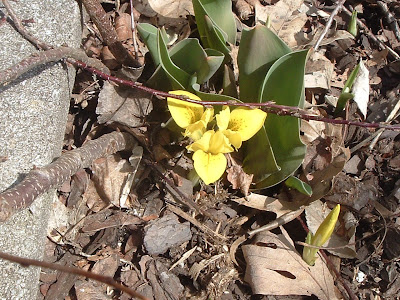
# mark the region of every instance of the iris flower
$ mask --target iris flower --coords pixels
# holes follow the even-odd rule
[[[178,126],[185,129],[184,136],[190,137],[194,141],[191,145],[187,146],[188,150],[194,152],[193,156],[194,168],[201,179],[207,184],[217,181],[224,174],[227,164],[227,160],[224,154],[232,152],[240,148],[243,141],[246,141],[256,134],[263,126],[267,114],[259,109],[237,108],[231,111],[228,106],[224,106],[221,111],[216,116],[216,123],[218,130],[207,130],[207,126],[212,121],[214,112],[212,108],[205,108],[201,105],[191,103],[171,98],[167,98],[168,106],[172,116]],[[185,95],[191,99],[202,101],[197,96],[185,91],[173,91],[172,94],[179,95]]]

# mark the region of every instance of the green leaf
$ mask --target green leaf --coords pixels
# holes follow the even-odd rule
[[[275,61],[284,55],[290,53],[290,48],[273,32],[265,26],[259,25],[249,30],[243,29],[238,56],[240,100],[247,102],[260,102],[260,89],[270,68]],[[266,130],[264,126],[258,133],[245,144],[243,148],[245,153],[244,166],[244,170],[250,174],[254,174],[254,180],[258,182],[263,180],[272,174],[277,172],[281,169],[277,164]]]
[[[138,24],[137,25],[137,29],[144,42],[149,50],[154,62],[154,64],[156,67],[160,64],[160,59],[158,53],[158,48],[157,35],[158,29],[154,26],[150,24],[146,23],[140,23]],[[161,34],[165,42],[169,39],[168,38],[164,28],[161,29]]]
[[[166,90],[169,89],[177,90],[184,89],[189,85],[190,75],[180,68],[173,63],[169,55],[167,47],[164,39],[160,30],[157,30],[157,54],[160,60],[160,64],[152,76],[148,81],[148,85],[158,89]],[[165,77],[167,78],[168,82],[165,81]]]
[[[260,88],[264,81],[266,74],[274,62],[282,56],[291,52],[290,48],[273,32],[265,26],[259,25],[251,29],[243,29],[238,55],[239,81],[240,99],[244,102],[259,102],[259,96]]]
[[[288,116],[279,116],[269,113],[265,122],[265,127],[277,164],[281,169],[260,182],[257,182],[256,187],[258,189],[272,186],[282,181],[292,174],[301,164],[304,158],[306,148],[300,139],[300,120],[296,118]],[[261,89],[260,93],[262,102],[273,101],[281,105],[303,107],[304,103],[304,78],[305,66],[308,55],[308,49],[303,51],[293,52],[285,55],[276,61],[269,70]],[[257,174],[259,178],[261,174]]]
[[[224,42],[226,41],[234,45],[236,41],[236,24],[232,10],[232,4],[231,0],[193,0],[193,6],[197,25],[201,39],[205,48],[209,48],[210,46],[207,35],[207,29],[205,16],[207,15],[218,33],[218,35],[222,35]]]
[[[210,79],[219,68],[224,60],[224,56],[221,52],[217,51],[207,52],[203,49],[197,39],[188,38],[177,43],[174,47],[170,49],[169,54],[174,64],[175,64],[189,74],[197,73],[197,83],[201,84]]]
[[[352,34],[355,38],[356,37],[358,32],[357,19],[357,11],[355,10],[353,10],[351,19],[348,26],[348,32]]]
[[[230,50],[226,44],[226,38],[223,32],[217,27],[215,25],[210,19],[207,15],[204,16],[205,20],[206,32],[207,42],[208,46],[212,49],[214,49],[224,53],[225,56],[228,56]]]
[[[344,108],[348,100],[353,99],[354,95],[350,93],[350,91],[356,79],[359,72],[361,61],[354,69],[350,74],[343,88],[340,96],[339,97],[335,110],[334,114],[336,115],[340,113]]]
[[[293,188],[297,190],[303,194],[310,196],[312,195],[312,190],[311,186],[304,182],[298,178],[293,176],[289,176],[289,178],[285,180],[285,185],[290,188]]]

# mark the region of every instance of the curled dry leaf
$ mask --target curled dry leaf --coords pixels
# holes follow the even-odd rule
[[[239,165],[235,164],[226,170],[227,174],[227,178],[230,183],[232,184],[232,188],[235,189],[240,189],[240,190],[243,194],[247,196],[248,195],[250,186],[252,182],[253,176],[253,174],[250,175],[244,172],[243,168]]]
[[[324,262],[320,258],[313,267],[308,266],[297,252],[291,239],[287,234],[276,235],[270,232],[264,232],[257,235],[253,245],[247,245],[243,246],[243,253],[247,263],[245,279],[250,285],[254,294],[273,295],[314,295],[321,299],[338,299],[336,288],[334,284],[333,278]]]
[[[354,94],[354,98],[353,99],[356,103],[364,118],[366,117],[369,98],[369,72],[367,68],[365,66],[362,60],[361,59],[360,64],[359,72],[352,88],[352,93]]]
[[[252,193],[246,197],[240,198],[233,198],[232,201],[242,205],[260,210],[265,211],[269,211],[275,213],[279,217],[286,213],[296,209],[297,208],[293,208],[291,203],[271,197],[258,194]]]
[[[87,198],[87,205],[94,211],[98,211],[107,206],[111,203],[118,207],[120,203],[120,198],[123,188],[123,187],[128,175],[133,172],[133,168],[126,159],[121,159],[118,153],[104,158],[97,159],[92,166],[93,175],[85,194],[83,195],[86,200]]]

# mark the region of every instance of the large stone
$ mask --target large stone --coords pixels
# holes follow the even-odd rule
[[[35,69],[5,86],[0,86],[0,156],[4,156],[8,159],[0,164],[0,192],[20,181],[33,166],[44,166],[60,155],[68,111],[71,90],[73,85],[75,70],[60,63],[50,63]],[[79,47],[81,38],[80,8],[75,0],[46,1],[40,0],[9,1],[19,17],[26,20],[32,19],[33,23],[28,23],[27,29],[38,38],[53,46],[67,45],[71,47]],[[0,223],[0,251],[23,257],[42,259],[49,215],[55,195],[53,191],[37,199],[30,209],[19,212],[4,223]],[[0,259],[0,299],[35,299],[38,293],[40,268],[31,267],[27,268]],[[1,45],[0,50],[0,70],[7,68],[33,53],[37,52],[36,48],[18,34],[9,21],[0,26]],[[5,9],[1,7],[0,17],[4,17]]]

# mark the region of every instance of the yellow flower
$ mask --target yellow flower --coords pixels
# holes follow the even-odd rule
[[[224,106],[220,113],[216,115],[217,124],[219,131],[207,130],[207,127],[213,118],[215,111],[211,108],[204,109],[202,105],[192,103],[172,98],[167,98],[169,109],[173,118],[178,126],[185,129],[184,136],[192,138],[194,142],[186,148],[193,153],[194,168],[201,179],[207,184],[217,181],[223,174],[226,168],[227,160],[224,154],[235,151],[233,147],[237,149],[241,147],[243,141],[247,140],[254,136],[263,125],[267,114],[259,109],[237,108],[231,112],[229,106]],[[186,96],[191,99],[201,101],[197,96],[185,91],[172,91],[171,94]]]
[[[217,181],[223,174],[226,168],[227,160],[224,154],[229,153],[234,151],[229,142],[228,138],[220,131],[209,130],[203,134],[203,136],[197,141],[187,147],[188,150],[194,152],[193,156],[194,166],[195,169],[200,178],[207,184]]]
[[[259,109],[251,109],[243,107],[237,108],[231,112],[229,106],[224,106],[222,110],[216,117],[218,127],[229,140],[232,145],[237,149],[241,147],[243,141],[247,141],[259,131],[263,125],[265,121],[267,114],[263,111]]]
[[[206,130],[207,125],[213,117],[214,112],[212,108],[208,108],[204,110],[204,108],[202,105],[191,103],[176,99],[172,98],[167,98],[168,107],[170,111],[172,117],[178,126],[185,129],[184,136],[189,137],[196,141],[201,137]],[[177,91],[172,91],[169,93],[176,95],[182,95],[186,96],[191,99],[201,101],[201,99],[195,95],[191,93],[184,91],[179,90]]]
[[[332,234],[339,216],[340,210],[340,206],[338,203],[335,207],[328,215],[321,224],[314,235],[309,231],[306,239],[306,243],[315,246],[319,247],[324,245],[327,240],[329,239]],[[305,246],[303,250],[303,258],[306,263],[310,265],[315,265],[316,255],[319,249],[317,248],[313,248]]]

